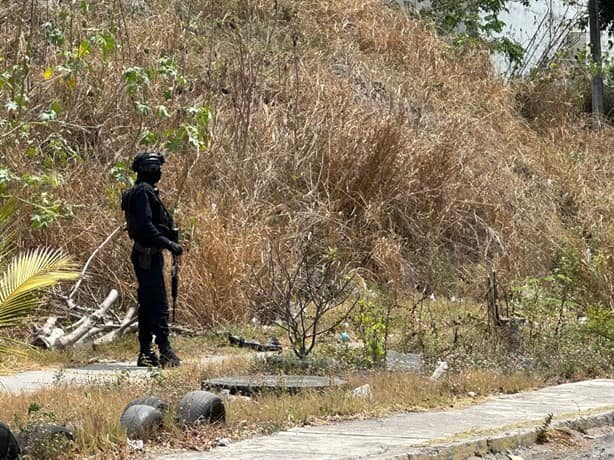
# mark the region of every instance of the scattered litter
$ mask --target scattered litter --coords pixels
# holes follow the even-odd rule
[[[250,401],[253,399],[251,397],[239,394],[233,394],[232,390],[227,388],[226,388],[219,390],[218,395],[224,400],[231,401],[235,400]]]
[[[267,343],[263,345],[259,342],[255,340],[245,339],[243,337],[235,336],[231,334],[228,334],[228,338],[231,345],[236,345],[241,348],[245,347],[254,349],[254,350],[262,352],[267,351],[282,351],[281,345],[277,337],[271,337]]]
[[[346,332],[344,332],[340,334],[340,338],[342,343],[347,343],[350,341],[350,337],[348,333]]]
[[[231,440],[228,438],[221,438],[217,440],[217,445],[221,447],[226,447],[230,445],[231,444]]]
[[[448,365],[446,361],[438,361],[438,363],[437,367],[433,373],[431,377],[432,380],[436,380],[440,378],[445,372],[447,369],[448,371]]]
[[[143,450],[144,446],[144,441],[139,439],[134,439],[134,440],[127,438],[127,443],[130,448],[134,450]]]
[[[366,384],[356,388],[352,391],[352,395],[355,397],[371,400],[372,400],[373,397],[370,385]]]
[[[88,365],[89,364],[114,364],[118,362],[116,359],[100,358],[102,357],[96,356],[87,360]]]
[[[521,457],[516,455],[511,454],[507,454],[509,460],[525,460]]]
[[[469,390],[468,395],[473,398],[474,396],[475,398],[477,394],[475,393],[476,392],[470,391]]]

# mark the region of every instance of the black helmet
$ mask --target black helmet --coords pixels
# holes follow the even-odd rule
[[[161,153],[155,152],[139,152],[135,157],[132,164],[131,169],[137,173],[144,172],[149,172],[160,171],[162,165],[165,161],[164,157]]]

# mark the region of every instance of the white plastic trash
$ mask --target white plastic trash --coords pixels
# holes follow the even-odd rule
[[[440,378],[448,369],[448,365],[446,361],[438,361],[438,363],[437,367],[433,373],[431,377],[432,380],[436,380]]]

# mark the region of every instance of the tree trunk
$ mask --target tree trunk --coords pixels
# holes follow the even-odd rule
[[[97,310],[87,317],[84,320],[74,331],[59,338],[56,346],[61,349],[65,348],[74,344],[84,337],[96,324],[98,320],[102,319],[107,310],[108,310],[118,297],[118,290],[112,289],[110,293]]]
[[[40,328],[38,328],[36,337],[31,341],[32,345],[42,348],[47,349],[51,349],[60,337],[61,337],[65,334],[64,330],[56,326],[58,318],[57,316],[52,316],[47,319],[45,324]]]
[[[94,312],[85,316],[72,325],[72,330],[69,332],[55,325],[59,317],[53,316],[49,317],[44,326],[36,330],[37,334],[31,344],[46,349],[62,349],[73,346],[79,342],[93,339],[97,335],[108,331],[113,328],[121,328],[126,329],[125,324],[112,325],[114,324],[100,324],[109,309],[118,297],[118,293],[114,288]]]
[[[590,41],[592,60],[595,67],[595,72],[592,79],[592,109],[593,117],[596,129],[601,129],[602,117],[604,113],[604,89],[602,67],[601,37],[599,13],[599,0],[589,0],[588,10],[589,8],[590,36]]]
[[[137,311],[135,307],[131,307],[127,312],[119,327],[98,338],[94,341],[94,345],[98,345],[111,342],[117,337],[124,334],[128,329],[129,331],[131,327],[136,326],[137,317],[136,314]]]

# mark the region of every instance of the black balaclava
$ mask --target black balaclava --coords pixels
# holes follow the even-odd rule
[[[161,170],[160,169],[156,170],[148,171],[137,172],[137,182],[146,182],[154,186],[161,178]]]

